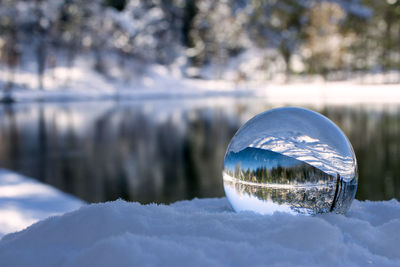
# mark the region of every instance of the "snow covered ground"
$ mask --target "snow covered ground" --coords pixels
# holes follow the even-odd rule
[[[171,205],[143,205],[121,201],[87,205],[76,211],[41,221],[23,231],[5,236],[0,242],[0,266],[266,266],[400,266],[400,256],[398,248],[400,241],[400,203],[395,200],[379,202],[365,202],[355,201],[347,215],[326,214],[313,217],[276,213],[272,215],[260,215],[248,212],[233,213],[226,199],[221,199],[199,199],[177,202]]]
[[[125,100],[129,99],[134,100],[157,99],[172,99],[214,97],[226,96],[249,97],[264,98],[268,102],[276,105],[283,104],[292,104],[296,105],[309,104],[317,106],[332,105],[375,104],[400,104],[400,85],[394,84],[370,85],[363,85],[350,82],[342,82],[283,84],[275,84],[245,83],[238,85],[225,81],[205,81],[186,79],[188,80],[176,81],[176,84],[168,86],[161,85],[149,88],[104,90],[96,88],[89,88],[85,90],[72,89],[44,91],[32,90],[17,90],[12,93],[13,99],[19,102],[40,100],[47,101],[77,101],[111,99]],[[0,100],[2,97],[3,92],[0,92]]]
[[[69,211],[75,210],[86,203],[74,197],[64,193],[50,186],[41,183],[33,179],[2,169],[0,169],[0,238],[5,234],[16,231],[20,231],[33,223],[51,216],[62,214]],[[1,264],[0,266],[8,266]]]
[[[164,66],[155,64],[142,67],[141,74],[129,74],[129,79],[125,80],[120,77],[108,78],[95,72],[91,67],[90,60],[81,57],[73,67],[67,68],[60,66],[52,70],[48,70],[44,82],[46,90],[38,90],[36,73],[33,67],[18,70],[15,74],[15,86],[12,93],[12,98],[17,101],[57,101],[72,100],[77,101],[107,99],[143,99],[194,98],[224,96],[242,96],[264,98],[270,103],[279,104],[310,104],[314,105],[337,104],[396,104],[400,104],[400,87],[399,83],[383,84],[384,79],[377,74],[370,77],[366,75],[359,79],[353,79],[341,82],[326,82],[321,79],[315,78],[309,80],[305,78],[294,79],[286,84],[279,80],[267,81],[256,80],[252,81],[236,80],[210,80],[186,78],[182,74],[179,66]],[[0,71],[0,88],[7,83],[7,70]],[[4,91],[0,90],[0,99],[4,98]]]

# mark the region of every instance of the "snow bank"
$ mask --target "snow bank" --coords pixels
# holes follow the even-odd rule
[[[0,266],[192,266],[295,266],[346,265],[400,266],[400,255],[398,245],[400,241],[400,203],[395,200],[380,202],[365,202],[355,201],[347,215],[326,214],[313,217],[297,216],[281,213],[270,215],[260,215],[248,212],[242,213],[234,213],[224,198],[184,201],[169,205],[143,205],[121,201],[87,205],[76,211],[42,221],[23,231],[5,236],[0,242]]]
[[[39,101],[76,101],[126,99],[136,100],[155,99],[170,99],[224,97],[253,97],[265,99],[270,103],[299,105],[306,104],[318,105],[383,104],[400,104],[400,92],[398,83],[390,84],[383,84],[384,79],[379,83],[372,83],[368,78],[365,82],[354,80],[339,82],[325,82],[319,79],[302,79],[294,80],[287,84],[283,84],[278,81],[268,81],[256,80],[252,81],[218,80],[210,80],[187,78],[182,76],[178,66],[168,67],[156,64],[145,66],[140,65],[140,74],[130,73],[131,78],[125,81],[117,77],[107,78],[94,71],[90,59],[85,57],[78,59],[74,67],[68,68],[61,66],[55,68],[52,75],[45,75],[45,91],[38,90],[36,69],[32,68],[21,69],[16,71],[15,76],[16,83],[10,96],[4,90],[0,90],[0,101],[9,97],[18,102]],[[8,76],[6,72],[0,72],[0,88],[7,83]],[[392,75],[399,77],[398,72]]]
[[[307,105],[324,106],[324,105],[385,104],[400,104],[400,92],[398,84],[371,85],[358,84],[351,82],[306,83],[286,84],[273,84],[249,82],[247,83],[237,84],[227,81],[210,81],[190,79],[186,79],[170,81],[166,86],[163,79],[156,80],[154,85],[147,87],[133,86],[130,88],[114,84],[110,84],[111,89],[107,87],[97,86],[93,86],[83,89],[78,86],[74,89],[70,88],[61,88],[43,91],[23,89],[14,90],[11,96],[13,100],[18,102],[43,101],[82,101],[105,100],[139,100],[162,99],[191,99],[225,97],[245,97],[263,99],[270,103],[278,104]],[[0,93],[0,100],[6,96],[2,90]]]
[[[130,79],[126,81],[116,78],[107,78],[93,70],[89,58],[81,58],[76,62],[76,66],[69,68],[60,66],[54,69],[53,75],[45,75],[45,90],[38,90],[38,81],[37,74],[35,69],[21,69],[16,71],[15,76],[15,84],[10,95],[3,90],[0,90],[0,100],[10,96],[16,102],[37,101],[80,101],[114,99],[128,99],[139,100],[144,99],[177,98],[179,99],[184,98],[212,97],[225,96],[249,96],[253,93],[245,88],[236,88],[235,83],[221,80],[204,80],[184,78],[177,72],[176,68],[170,68],[161,65],[155,64],[147,66],[139,66],[141,73],[140,75],[130,74]],[[0,88],[7,84],[8,80],[7,72],[0,72]]]
[[[15,173],[0,168],[0,238],[5,234],[12,232],[19,231],[36,222],[43,219],[77,209],[82,206],[84,202],[74,197],[64,193],[50,186],[41,183],[37,181]],[[7,266],[1,264],[0,266]]]

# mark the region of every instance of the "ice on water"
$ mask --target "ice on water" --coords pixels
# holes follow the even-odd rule
[[[236,134],[229,145],[225,158],[223,175],[225,192],[235,210],[251,210],[263,213],[271,213],[275,211],[287,211],[287,205],[293,212],[312,214],[333,211],[340,213],[345,213],[354,197],[357,186],[357,164],[354,152],[349,141],[343,133],[335,124],[325,117],[315,112],[300,108],[278,108],[263,113],[255,117],[245,124]],[[246,198],[256,198],[264,204],[264,211],[258,203],[256,208],[239,202]]]

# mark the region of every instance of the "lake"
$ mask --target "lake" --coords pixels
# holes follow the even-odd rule
[[[123,101],[24,103],[0,105],[0,166],[25,174],[90,202],[113,200],[119,198],[146,203],[168,203],[184,199],[224,196],[221,173],[226,147],[237,129],[253,116],[276,106],[264,99],[220,97],[194,100],[186,99]],[[346,134],[354,147],[359,167],[359,184],[356,199],[385,200],[393,198],[400,199],[400,105],[383,105],[329,106],[303,106],[323,114],[336,123]]]

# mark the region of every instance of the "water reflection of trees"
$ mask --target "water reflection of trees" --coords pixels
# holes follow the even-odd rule
[[[247,110],[238,108],[232,112],[226,112],[219,108],[214,109],[202,108],[190,111],[180,111],[177,120],[175,115],[167,112],[164,120],[158,120],[138,107],[120,106],[113,104],[99,111],[94,115],[87,115],[87,111],[100,109],[97,104],[79,109],[72,105],[35,105],[13,105],[0,107],[0,166],[20,171],[26,174],[91,201],[113,199],[120,196],[144,202],[155,201],[159,202],[196,197],[223,196],[220,172],[225,150],[228,143],[240,124],[237,120]],[[360,177],[357,198],[374,200],[396,198],[400,199],[400,132],[400,108],[390,108],[379,110],[369,110],[361,107],[330,107],[323,109],[322,113],[332,119],[346,133],[354,147],[358,160]]]
[[[164,120],[158,120],[138,108],[127,107],[123,108],[113,107],[88,120],[89,125],[74,126],[74,109],[62,108],[47,111],[46,106],[34,106],[21,111],[10,108],[1,121],[0,140],[8,145],[0,147],[1,166],[17,170],[90,201],[103,201],[120,197],[143,202],[166,202],[197,197],[223,196],[222,182],[220,178],[220,172],[227,143],[239,125],[226,119],[226,114],[217,111],[210,117],[208,112],[202,109],[179,113],[176,120],[176,114],[168,114]],[[31,117],[35,117],[36,123],[26,123]],[[63,117],[63,124],[58,120]]]
[[[324,186],[314,187],[309,186],[305,187],[295,187],[297,186],[283,188],[281,187],[267,187],[250,185],[239,182],[229,181],[225,180],[224,185],[235,189],[236,193],[239,195],[247,195],[255,197],[260,200],[282,205],[289,205],[292,209],[302,213],[308,213],[312,214],[318,212],[329,211],[332,207],[335,191],[335,185],[333,184]]]

